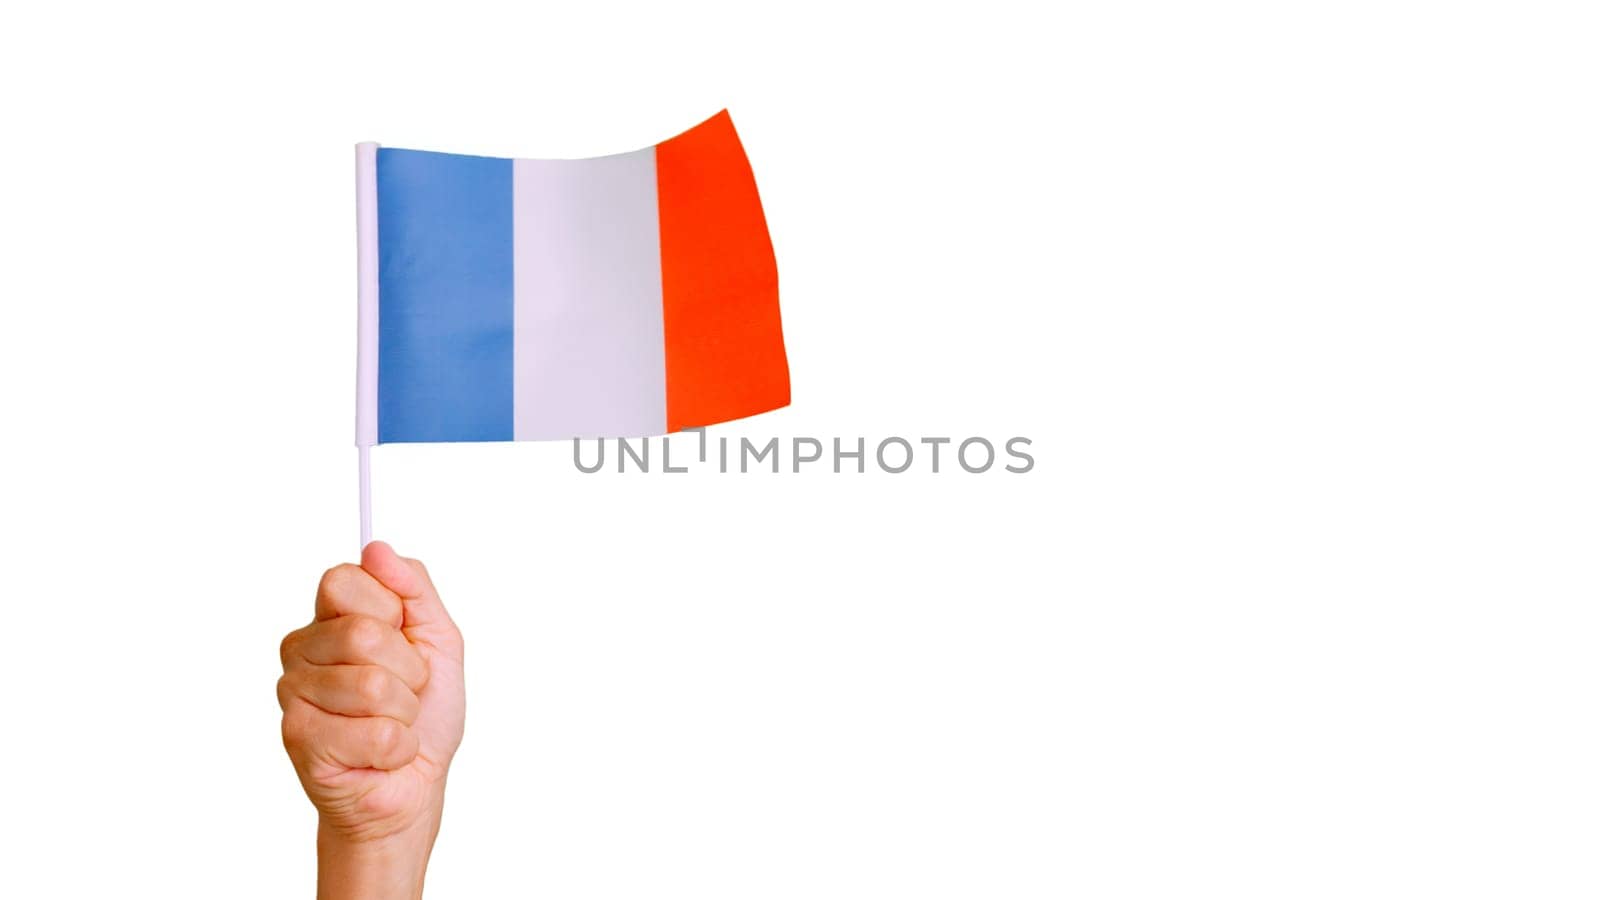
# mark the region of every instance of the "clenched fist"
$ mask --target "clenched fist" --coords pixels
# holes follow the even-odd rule
[[[284,674],[278,684],[284,743],[304,789],[318,811],[319,896],[324,898],[419,897],[427,859],[440,825],[447,770],[462,737],[465,707],[462,640],[421,563],[397,556],[387,544],[374,541],[364,549],[360,566],[345,564],[327,571],[318,587],[314,623],[289,634],[280,645]]]

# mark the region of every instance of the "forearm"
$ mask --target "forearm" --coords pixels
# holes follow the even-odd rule
[[[374,841],[353,840],[340,834],[325,824],[319,826],[317,841],[318,863],[318,900],[415,900],[422,897],[424,877],[431,849],[439,830],[439,816],[432,816],[430,822],[421,822],[412,830]]]

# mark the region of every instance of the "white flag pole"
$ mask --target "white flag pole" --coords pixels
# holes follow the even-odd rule
[[[360,540],[362,549],[372,540],[371,515],[371,497],[370,448],[365,445],[358,446],[360,526]]]
[[[376,161],[378,144],[370,142],[356,144],[356,176],[358,251],[358,330],[356,396],[356,443],[358,448],[360,531],[361,547],[372,540],[371,512],[370,448],[377,443],[378,309],[378,235]]]

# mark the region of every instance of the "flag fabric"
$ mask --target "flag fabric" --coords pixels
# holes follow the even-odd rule
[[[753,175],[730,117],[725,110],[681,135],[639,151],[581,160],[502,159],[362,145],[358,146],[359,323],[357,443],[527,440],[658,435],[748,416],[787,405],[791,394],[779,310],[776,265]]]

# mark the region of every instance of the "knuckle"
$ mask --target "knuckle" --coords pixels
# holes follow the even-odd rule
[[[404,736],[403,726],[397,721],[390,719],[381,719],[376,726],[373,739],[377,749],[384,754],[392,753],[400,749]]]
[[[297,750],[306,744],[309,736],[309,723],[307,717],[294,707],[286,709],[282,719],[281,729],[284,746],[291,751]]]
[[[277,680],[276,687],[277,698],[281,709],[287,711],[289,704],[295,693],[294,687],[288,675],[283,675]]]
[[[287,668],[290,660],[294,654],[296,643],[297,645],[299,632],[295,631],[286,635],[280,642],[280,664]]]
[[[359,652],[370,653],[379,647],[384,637],[384,627],[377,620],[362,616],[351,616],[346,627],[345,640],[350,648]]]
[[[383,670],[377,667],[367,667],[358,676],[356,687],[356,692],[361,702],[369,708],[376,707],[384,698],[387,692],[388,676]]]
[[[320,594],[331,597],[340,595],[352,584],[359,567],[349,563],[342,563],[325,571],[319,583],[318,589]]]

